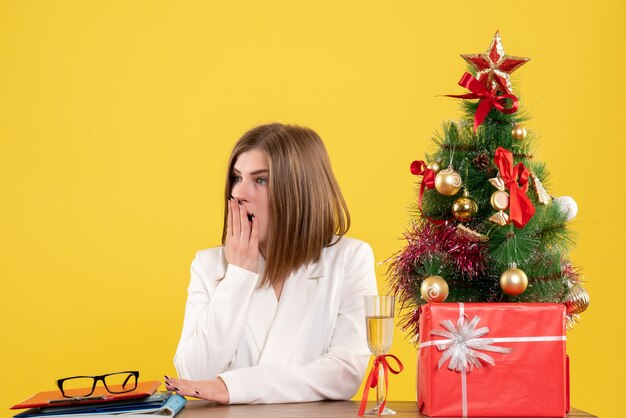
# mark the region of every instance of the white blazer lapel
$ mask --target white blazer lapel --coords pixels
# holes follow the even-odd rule
[[[312,305],[318,303],[321,289],[319,278],[323,276],[324,272],[323,258],[321,256],[319,261],[302,267],[297,271],[289,276],[284,285],[274,320],[267,339],[259,364],[284,363],[289,363],[289,359],[301,338],[302,333],[306,332],[304,324],[309,323],[307,316],[314,313],[316,309],[311,309]]]
[[[248,319],[248,328],[255,342],[257,349],[257,360],[260,356],[263,351],[269,331],[274,320],[277,306],[277,302],[274,290],[271,286],[267,285],[255,290],[250,301],[250,307]],[[264,258],[260,255],[259,262],[259,275],[263,275],[266,263]]]

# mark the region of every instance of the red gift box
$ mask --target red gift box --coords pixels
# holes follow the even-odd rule
[[[567,407],[566,391],[565,308],[562,304],[530,303],[441,303],[424,305],[420,318],[418,378],[418,406],[421,413],[434,417],[475,416],[538,416],[565,417]]]

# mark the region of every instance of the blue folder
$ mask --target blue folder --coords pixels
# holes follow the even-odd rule
[[[63,417],[74,418],[91,416],[95,416],[99,418],[114,417],[145,416],[153,415],[174,417],[184,406],[187,402],[185,398],[177,394],[169,393],[156,393],[151,396],[141,400],[94,404],[89,405],[61,407],[33,408],[15,415],[14,418],[34,418],[38,417],[42,418],[49,417],[59,418]]]

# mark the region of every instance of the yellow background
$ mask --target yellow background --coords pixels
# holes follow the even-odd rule
[[[353,216],[351,235],[371,243],[379,262],[404,246],[400,239],[416,195],[408,164],[433,148],[430,137],[443,121],[459,117],[458,100],[436,96],[464,92],[456,83],[466,68],[458,54],[485,52],[495,31],[500,29],[506,53],[533,58],[515,74],[514,84],[533,119],[527,125],[542,136],[535,156],[548,164],[553,177],[548,190],[554,195],[572,195],[579,203],[579,215],[571,225],[579,237],[572,259],[583,268],[592,302],[581,323],[567,337],[572,370],[572,405],[605,417],[619,417],[625,387],[624,336],[624,181],[624,72],[625,6],[620,1],[571,2],[271,1],[0,1],[0,256],[2,338],[1,349],[1,409],[37,391],[53,389],[56,377],[139,368],[144,379],[160,379],[163,374],[175,374],[172,361],[181,328],[190,264],[196,250],[219,244],[225,160],[235,140],[247,129],[262,122],[281,121],[309,125],[323,136]],[[391,379],[389,399],[415,400],[415,351],[398,330],[392,350],[405,362],[406,371]],[[385,266],[378,266],[379,288],[385,289]]]

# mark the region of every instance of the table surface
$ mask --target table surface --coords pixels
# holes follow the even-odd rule
[[[356,417],[360,403],[355,401],[327,401],[306,403],[251,405],[219,405],[204,401],[193,400],[188,402],[186,407],[176,416],[182,418],[217,418],[234,417],[277,418],[287,417],[294,418],[333,418]],[[427,416],[418,413],[416,403],[408,401],[388,401],[387,406],[398,413],[392,417],[397,418],[409,417],[418,418]],[[594,417],[596,416],[573,408],[566,417]],[[374,403],[368,403],[368,407],[374,407]]]

